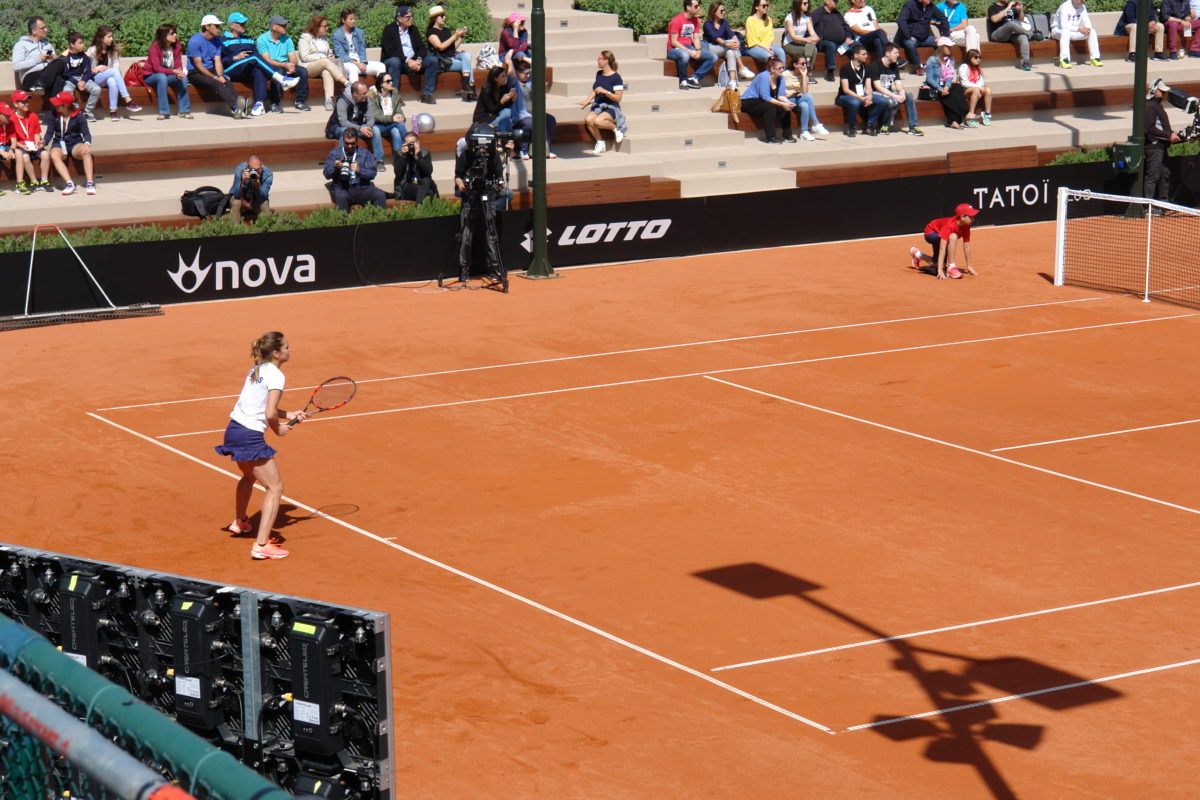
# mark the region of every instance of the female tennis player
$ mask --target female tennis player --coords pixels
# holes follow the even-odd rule
[[[247,517],[248,504],[256,480],[266,488],[266,494],[262,506],[256,541],[251,550],[251,557],[258,560],[286,558],[289,553],[271,543],[270,536],[283,491],[283,483],[275,458],[276,450],[265,443],[264,434],[268,426],[278,436],[287,435],[291,428],[279,420],[304,420],[308,415],[303,411],[288,412],[278,406],[286,383],[281,367],[290,359],[290,346],[284,335],[278,332],[267,332],[253,342],[251,352],[255,364],[247,376],[226,428],[223,444],[214,448],[217,454],[231,456],[242,473],[235,492],[235,518],[228,529],[236,533],[249,533],[252,529]]]

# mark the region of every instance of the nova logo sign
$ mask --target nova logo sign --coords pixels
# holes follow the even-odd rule
[[[210,272],[215,272],[213,288],[218,291],[226,289],[237,289],[244,285],[251,288],[263,285],[269,278],[277,286],[284,285],[290,279],[297,283],[312,283],[316,280],[314,256],[308,254],[288,255],[282,263],[277,263],[272,256],[265,260],[254,258],[242,262],[227,260],[211,262],[200,268],[201,248],[198,248],[191,264],[184,262],[182,255],[178,255],[178,268],[174,271],[168,270],[167,274],[180,290],[188,294],[196,292],[205,282]]]

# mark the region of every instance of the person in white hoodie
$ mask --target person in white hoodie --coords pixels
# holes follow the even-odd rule
[[[47,39],[47,25],[41,16],[32,16],[27,21],[28,35],[22,37],[14,44],[11,60],[19,88],[39,95],[52,96],[62,90],[63,84],[62,74],[66,59],[58,58],[53,45]]]
[[[1059,41],[1059,56],[1057,64],[1062,69],[1072,68],[1070,49],[1070,41],[1088,39],[1090,65],[1098,67],[1102,67],[1097,33],[1092,24],[1084,0],[1065,0],[1052,18],[1051,38]]]

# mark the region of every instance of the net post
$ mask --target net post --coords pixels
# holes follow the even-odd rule
[[[1059,186],[1057,198],[1054,284],[1054,286],[1064,286],[1065,248],[1068,195],[1072,190],[1066,187]]]
[[[1146,223],[1146,242],[1144,272],[1144,290],[1142,302],[1150,303],[1149,293],[1151,258],[1152,230],[1154,214],[1154,202],[1151,198],[1147,203]]]

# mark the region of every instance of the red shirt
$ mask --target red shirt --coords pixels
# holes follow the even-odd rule
[[[685,13],[681,12],[670,21],[668,28],[667,50],[668,54],[672,48],[670,34],[676,34],[679,48],[692,49],[696,47],[693,38],[694,34],[701,32],[703,19],[699,17],[690,20]]]
[[[957,216],[936,219],[927,224],[924,230],[925,234],[935,233],[943,240],[948,240],[952,233],[956,233],[963,242],[970,242],[970,226],[961,225]]]
[[[16,137],[18,144],[23,144],[27,141],[33,142],[41,131],[40,123],[36,114],[30,112],[23,118],[15,114],[10,119],[6,135],[5,143],[10,142],[12,137]]]

